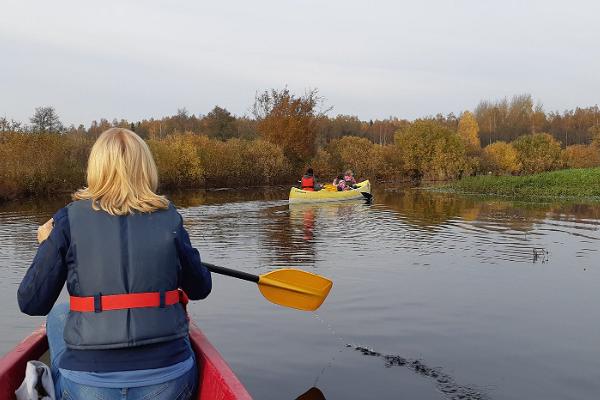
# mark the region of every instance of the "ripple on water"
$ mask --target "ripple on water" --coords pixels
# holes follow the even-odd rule
[[[586,371],[593,371],[600,354],[593,342],[598,314],[590,304],[598,303],[593,290],[595,257],[599,248],[600,207],[479,201],[462,197],[402,191],[376,194],[374,205],[358,202],[312,205],[287,205],[285,190],[278,195],[239,195],[230,203],[227,192],[202,194],[180,209],[192,241],[207,261],[260,274],[278,267],[296,267],[330,276],[335,282],[333,291],[323,307],[323,319],[333,321],[349,340],[330,345],[339,351],[347,342],[366,343],[388,351],[379,353],[368,346],[352,345],[357,352],[376,359],[366,367],[365,359],[344,367],[366,381],[386,368],[401,367],[427,378],[428,386],[450,398],[483,399],[485,391],[476,388],[496,385],[506,398],[560,398],[556,376],[549,377],[548,359],[561,359],[552,365],[565,380],[584,380]],[[208,334],[257,398],[292,398],[294,385],[308,387],[322,366],[317,360],[331,350],[321,332],[306,321],[306,315],[267,304],[254,289],[219,277],[208,300],[192,307]],[[6,306],[1,309],[0,353],[18,341],[37,322],[18,314],[14,292],[35,252],[35,228],[56,209],[55,203],[39,210],[32,207],[0,209],[0,299]],[[600,389],[594,379],[587,384],[568,387],[581,398],[592,398]],[[335,399],[336,385],[327,380],[339,373],[334,361],[318,386]],[[385,386],[373,388],[377,398],[390,398]],[[255,374],[256,364],[269,366],[268,375]],[[263,351],[255,343],[268,343],[276,354]],[[265,376],[282,384],[275,387],[264,384]],[[441,368],[427,364],[424,360],[440,360]]]

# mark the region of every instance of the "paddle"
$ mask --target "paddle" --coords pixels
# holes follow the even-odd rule
[[[267,300],[279,305],[306,311],[313,311],[319,308],[329,293],[333,284],[331,280],[315,274],[296,269],[281,269],[269,272],[262,275],[255,275],[240,271],[218,266],[204,262],[201,264],[212,272],[241,279],[244,280],[257,283],[260,291]]]
[[[295,399],[298,400],[326,400],[325,396],[324,395],[321,390],[315,387],[313,387]]]

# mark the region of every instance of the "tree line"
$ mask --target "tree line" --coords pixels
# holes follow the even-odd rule
[[[99,134],[110,127],[126,127],[135,131],[145,139],[163,138],[177,132],[191,132],[222,140],[234,138],[253,139],[260,137],[258,126],[260,115],[269,99],[264,96],[290,95],[289,90],[285,89],[280,91],[269,91],[258,94],[254,105],[252,115],[237,116],[217,104],[208,114],[190,114],[186,108],[179,108],[174,115],[156,119],[152,118],[136,121],[99,119],[91,122],[88,127],[62,124],[55,109],[50,106],[36,108],[29,125],[4,117],[0,117],[0,132],[19,132],[40,133],[47,132]],[[489,145],[496,141],[510,142],[522,135],[540,132],[549,133],[565,147],[574,144],[591,144],[594,133],[600,126],[600,109],[597,105],[566,110],[546,112],[541,102],[536,103],[530,94],[522,94],[496,100],[482,100],[472,112],[477,121],[482,145]],[[313,115],[316,134],[316,144],[321,147],[333,140],[345,136],[366,137],[374,143],[384,145],[394,142],[394,135],[399,129],[411,124],[409,120],[396,117],[364,121],[355,116],[341,114],[331,117],[326,114],[330,109],[325,107]],[[434,121],[453,130],[457,130],[461,114],[450,113],[427,116],[421,119]],[[316,101],[313,106],[322,105],[323,99],[319,97],[317,90],[308,93],[308,101],[312,97]]]
[[[369,121],[346,115],[328,116],[331,110],[316,89],[297,95],[284,88],[267,90],[257,94],[249,116],[237,116],[217,105],[206,115],[191,114],[183,107],[173,116],[137,121],[99,119],[88,126],[63,126],[54,107],[38,107],[27,125],[0,117],[0,198],[73,190],[84,183],[87,154],[96,137],[110,127],[123,127],[133,130],[147,141],[156,159],[163,188],[202,187],[284,184],[294,183],[305,167],[312,166],[323,180],[329,180],[347,168],[353,168],[358,176],[379,180],[448,180],[476,174],[524,174],[567,167],[583,167],[600,165],[600,113],[597,106],[562,112],[545,113],[541,104],[534,105],[531,95],[514,96],[511,100],[483,101],[472,111],[465,111],[459,114],[429,116],[412,121],[397,118]]]

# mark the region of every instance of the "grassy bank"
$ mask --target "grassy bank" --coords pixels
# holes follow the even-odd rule
[[[479,194],[525,198],[560,198],[591,199],[600,200],[600,168],[585,168],[583,169],[569,169],[542,173],[524,176],[484,176],[470,177],[436,188],[435,190],[472,194]]]

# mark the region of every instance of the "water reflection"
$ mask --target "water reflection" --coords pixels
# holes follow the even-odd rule
[[[257,399],[294,398],[299,393],[334,398],[450,398],[432,377],[439,366],[467,387],[484,388],[491,398],[506,399],[537,398],[596,398],[600,385],[594,375],[600,358],[596,333],[600,331],[597,303],[600,274],[596,261],[600,235],[600,204],[533,203],[376,187],[374,203],[354,202],[288,205],[286,188],[180,192],[169,196],[180,209],[193,242],[206,261],[259,274],[278,267],[294,267],[316,271],[335,280],[335,287],[319,314],[344,340],[329,335],[311,316],[267,304],[253,288],[219,276],[214,279],[215,289],[206,301],[190,305],[191,313]],[[5,352],[40,322],[19,314],[14,292],[35,252],[35,228],[70,200],[68,196],[0,204],[0,302],[0,353]],[[365,356],[339,343],[361,343],[382,352],[381,357]],[[314,372],[327,364],[316,388],[305,391],[314,381]],[[391,363],[403,364],[401,368],[386,368]],[[426,380],[415,371],[427,372]]]

